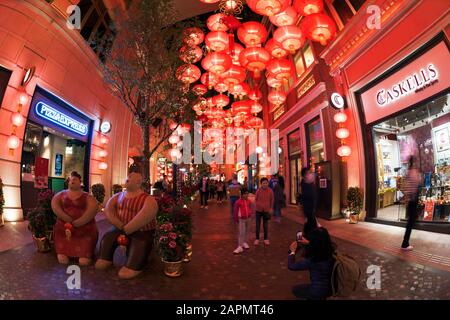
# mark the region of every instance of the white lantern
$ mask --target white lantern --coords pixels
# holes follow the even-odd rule
[[[107,151],[105,150],[100,150],[98,154],[100,158],[106,158],[107,156]]]
[[[346,145],[343,145],[337,149],[337,154],[342,157],[347,157],[351,155],[351,149],[350,147]]]
[[[108,144],[109,142],[109,138],[107,136],[103,135],[100,137],[100,143],[104,145]]]
[[[23,125],[25,120],[21,113],[17,112],[16,112],[11,115],[11,121],[14,126],[19,127]]]
[[[19,94],[19,99],[18,97],[19,103],[19,104],[24,105],[26,105],[29,99],[28,95],[25,93],[23,92]]]
[[[255,149],[256,153],[261,154],[263,152],[263,148],[260,146],[256,147],[256,151]]]
[[[106,170],[108,167],[107,163],[105,162],[100,162],[98,166],[100,170]]]
[[[177,135],[171,135],[169,138],[169,143],[173,144],[177,144],[180,140],[180,137]]]
[[[10,136],[7,141],[7,145],[9,149],[13,150],[18,148],[20,144],[20,142],[19,138],[15,135],[14,134]]]
[[[181,152],[177,149],[171,149],[170,151],[170,155],[172,159],[177,159],[181,157]]]
[[[336,132],[336,136],[340,139],[345,139],[349,137],[349,130],[346,128],[339,128]]]
[[[343,123],[347,121],[347,116],[344,112],[340,112],[334,115],[334,121],[337,123]]]

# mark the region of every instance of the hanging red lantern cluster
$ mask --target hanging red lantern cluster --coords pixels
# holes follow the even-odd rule
[[[281,12],[286,9],[286,7],[290,4],[291,0],[247,0],[247,3],[251,10],[258,14],[266,16],[272,16]]]
[[[242,24],[239,28],[237,32],[238,37],[240,41],[246,45],[246,47],[253,47],[258,46],[265,42],[267,38],[268,34],[267,30],[261,23],[253,21],[249,21]]]
[[[298,19],[298,14],[296,10],[292,7],[288,6],[285,10],[279,13],[269,17],[269,19],[271,23],[278,27],[285,26],[295,25]]]
[[[220,52],[223,51],[227,50],[229,45],[229,38],[226,32],[222,31],[212,31],[206,35],[205,42],[207,47],[212,51]]]
[[[220,75],[222,73],[226,71],[231,67],[232,63],[232,61],[229,55],[225,53],[221,52],[212,52],[208,54],[207,54],[205,58],[203,59],[201,64],[204,69],[212,73]]]
[[[239,60],[242,67],[246,68],[249,71],[253,73],[255,79],[258,79],[260,76],[260,72],[266,68],[266,64],[270,61],[271,57],[268,51],[261,47],[250,47],[243,50],[240,54]]]

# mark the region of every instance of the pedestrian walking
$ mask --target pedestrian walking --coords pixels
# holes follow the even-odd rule
[[[201,208],[208,209],[207,203],[208,199],[209,189],[209,182],[207,177],[203,177],[200,181],[198,185],[198,189],[200,193],[200,196]]]
[[[251,215],[253,215],[254,207],[250,200],[248,199],[249,191],[244,187],[241,192],[241,198],[236,201],[234,208],[234,220],[238,225],[238,246],[233,253],[236,254],[242,253],[244,250],[249,249],[248,241]]]
[[[233,178],[227,189],[228,189],[228,192],[230,200],[230,204],[231,218],[234,219],[233,215],[234,213],[234,206],[236,202],[239,198],[240,196],[240,192],[241,186],[237,180],[237,176],[233,174]]]
[[[402,201],[406,203],[406,212],[408,217],[408,221],[407,223],[403,241],[401,247],[402,250],[412,250],[414,246],[411,246],[409,242],[412,230],[416,222],[417,216],[418,211],[417,210],[419,198],[419,187],[422,181],[420,172],[417,167],[415,156],[410,156],[408,163],[408,171],[405,180],[402,184],[404,197]]]

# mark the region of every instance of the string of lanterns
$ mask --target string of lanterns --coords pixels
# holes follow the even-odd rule
[[[106,150],[106,147],[110,140],[109,137],[102,133],[100,133],[100,137],[99,140],[101,147],[101,148],[98,153],[98,155],[101,160],[98,165],[98,168],[101,170],[106,170],[108,167],[108,165],[106,161],[106,158],[108,154]]]
[[[25,91],[18,94],[17,111],[11,114],[11,122],[13,127],[11,135],[7,138],[7,144],[9,151],[9,153],[12,157],[14,154],[14,150],[20,146],[20,139],[17,137],[16,132],[17,128],[23,126],[25,122],[25,119],[21,113],[23,106],[28,103],[29,98]]]

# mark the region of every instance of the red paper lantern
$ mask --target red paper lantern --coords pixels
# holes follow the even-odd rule
[[[246,115],[250,114],[251,107],[250,106],[249,100],[244,100],[246,101],[239,101],[232,103],[231,107],[232,109],[232,114],[235,115]]]
[[[230,69],[220,75],[220,76],[223,81],[228,87],[229,90],[233,90],[234,85],[235,85],[244,81],[246,77],[246,73],[245,68],[234,65],[232,65]]]
[[[195,95],[199,96],[203,96],[208,90],[208,88],[203,84],[196,84],[192,89]]]
[[[324,47],[328,41],[334,37],[336,33],[336,26],[334,22],[330,17],[325,14],[320,13],[316,13],[306,16],[302,21],[301,26],[302,30],[306,37],[314,41],[320,42]]]
[[[231,54],[230,50],[229,49],[227,53],[230,55],[231,59],[232,57],[232,63],[236,65],[241,66],[239,60],[240,53],[244,50],[243,46],[237,43],[235,43],[234,46],[234,54]]]
[[[201,77],[200,79],[201,83],[210,89],[211,89],[218,83],[219,79],[219,78],[216,74],[208,72],[205,72]]]
[[[230,68],[232,63],[232,61],[229,55],[225,53],[219,52],[211,52],[203,59],[201,64],[204,69],[208,71],[219,75]]]
[[[124,247],[128,246],[129,242],[129,240],[127,236],[123,234],[122,234],[117,237],[117,242],[119,246],[126,246]]]
[[[222,108],[229,104],[230,100],[229,99],[226,95],[220,94],[213,97],[213,102],[217,107],[221,107]]]
[[[229,28],[227,24],[225,23],[225,19],[226,15],[222,13],[218,13],[213,15],[208,18],[206,23],[209,30],[214,31],[227,31]]]
[[[311,14],[322,12],[323,8],[323,1],[321,0],[294,0],[293,6],[298,13],[303,16],[307,16]]]
[[[195,82],[199,79],[201,75],[201,71],[200,70],[197,66],[190,64],[186,64],[181,66],[177,69],[176,74],[177,78],[182,82],[188,84]]]
[[[283,104],[286,100],[286,93],[283,91],[274,91],[276,90],[272,91],[268,94],[268,101],[272,104],[277,106]]]
[[[274,88],[280,88],[283,84],[283,80],[276,79],[274,75],[269,73],[266,77],[266,81],[269,87]]]
[[[248,84],[244,82],[240,82],[242,83],[235,84],[230,90],[229,88],[229,93],[234,95],[235,98],[239,97],[241,99],[245,96],[250,92],[250,88]]]
[[[200,2],[207,3],[207,4],[211,4],[219,2],[221,0],[200,0]]]
[[[228,90],[228,86],[222,81],[219,81],[214,87],[214,88],[217,92],[222,93],[226,92]]]
[[[284,49],[289,51],[292,55],[297,50],[303,46],[305,39],[301,29],[294,25],[292,26],[286,26],[280,27],[274,31],[273,38],[278,42],[279,42]]]
[[[103,145],[105,145],[109,143],[109,138],[107,136],[103,135],[101,135],[100,139],[100,143]]]
[[[102,150],[99,151],[98,156],[101,158],[106,158],[108,154],[107,151],[102,149]]]
[[[342,157],[346,157],[350,156],[352,151],[350,147],[346,145],[341,145],[337,150],[337,154]]]
[[[194,45],[198,45],[202,43],[205,37],[204,33],[203,32],[200,28],[195,27],[191,27],[184,30],[184,37],[183,41],[187,44],[192,46]]]
[[[295,25],[297,21],[298,17],[298,13],[297,12],[293,7],[289,6],[285,9],[285,10],[277,14],[270,17],[269,18],[271,22],[271,23],[278,27],[285,26]]]
[[[106,162],[100,162],[98,166],[99,169],[102,170],[106,170],[108,166]]]
[[[251,106],[250,112],[253,114],[256,114],[262,111],[263,110],[263,106],[257,102],[255,101],[253,101],[250,106]]]
[[[247,119],[246,124],[248,127],[253,128],[262,128],[264,127],[264,123],[262,119],[257,117],[251,117]]]
[[[268,16],[272,16],[282,11],[289,5],[291,1],[289,0],[247,0],[247,3],[251,10],[257,13],[258,14]]]
[[[203,55],[203,53],[200,47],[196,46],[183,46],[180,50],[180,58],[183,62],[188,63],[194,63],[199,62]]]
[[[266,28],[260,23],[254,21],[250,21],[242,24],[238,29],[237,33],[239,40],[243,43],[248,47],[252,47],[257,46],[263,43],[267,38],[268,34]]]
[[[259,78],[261,71],[265,69],[266,65],[270,60],[271,56],[267,50],[261,47],[251,47],[243,50],[240,54],[239,59],[241,66],[254,73],[254,78]]]
[[[220,52],[228,49],[229,43],[229,39],[228,34],[222,31],[214,31],[207,34],[205,42],[208,48],[213,51]]]
[[[256,89],[251,90],[248,95],[249,99],[256,101],[260,99],[261,99],[262,95],[259,89],[258,88],[254,88]]]
[[[293,68],[292,69],[292,64],[289,60],[285,59],[273,59],[267,64],[266,68],[269,73],[274,76],[277,80],[284,81],[286,82],[291,77]]]
[[[283,48],[281,44],[276,41],[272,38],[267,41],[265,48],[271,55],[273,57],[278,59],[286,56],[290,53],[288,51]]]

